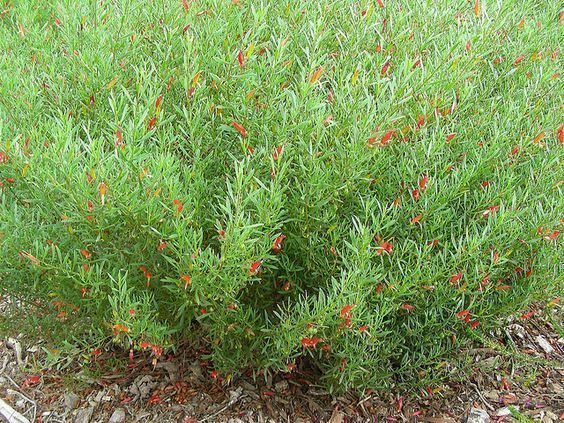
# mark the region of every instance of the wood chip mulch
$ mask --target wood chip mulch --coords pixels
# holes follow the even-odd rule
[[[185,348],[180,356],[167,356],[154,367],[148,357],[135,356],[132,361],[123,353],[116,351],[97,356],[95,363],[77,364],[75,359],[65,368],[45,370],[49,359],[42,345],[28,344],[22,335],[0,341],[0,399],[29,422],[182,422],[186,423],[205,422],[326,422],[333,423],[356,422],[467,422],[479,421],[467,418],[472,408],[488,414],[491,422],[530,421],[553,423],[564,420],[564,338],[555,323],[557,316],[562,323],[562,307],[522,320],[516,319],[487,339],[482,347],[461,352],[470,368],[460,378],[421,392],[378,392],[361,397],[351,394],[333,396],[316,384],[318,375],[304,363],[296,372],[252,379],[251,375],[243,375],[228,382],[219,378],[210,378],[205,361],[200,358],[202,352]]]

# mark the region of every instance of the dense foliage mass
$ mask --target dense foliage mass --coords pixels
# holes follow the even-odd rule
[[[125,0],[59,1],[3,0],[0,9],[0,288],[11,297],[44,305],[42,319],[87,322],[73,336],[89,341],[96,355],[106,339],[155,357],[187,340],[203,339],[210,356],[209,371],[222,377],[247,369],[292,371],[307,359],[321,370],[326,384],[343,388],[382,388],[394,383],[406,386],[424,385],[444,371],[446,359],[471,339],[515,313],[528,315],[531,302],[554,303],[561,287],[558,258],[561,248],[563,128],[559,44],[563,24],[557,1],[450,1],[380,0],[373,1]]]

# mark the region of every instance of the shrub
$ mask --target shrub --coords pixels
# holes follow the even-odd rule
[[[289,0],[275,3],[179,2],[164,10],[152,2],[83,2],[66,9],[35,1],[8,3],[0,23],[1,65],[1,118],[0,277],[2,289],[15,298],[48,306],[41,319],[69,319],[69,333],[96,346],[109,337],[127,349],[146,350],[155,357],[184,340],[202,339],[220,376],[248,369],[290,371],[306,357],[322,371],[325,384],[342,389],[424,385],[441,374],[445,361],[475,335],[501,324],[506,316],[526,312],[531,301],[549,301],[561,290],[558,269],[562,207],[562,170],[560,161],[564,132],[558,117],[562,97],[556,88],[559,78],[557,5],[490,4],[487,12],[454,2],[441,10],[411,2],[361,5],[352,1],[310,2],[301,9]],[[70,324],[71,319],[81,320],[80,331]]]

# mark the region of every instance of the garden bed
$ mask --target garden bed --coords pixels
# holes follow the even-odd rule
[[[70,421],[85,423],[87,417],[93,422],[104,422],[123,413],[126,422],[201,422],[371,422],[377,417],[385,421],[466,422],[471,409],[481,410],[491,416],[492,421],[540,421],[550,423],[564,420],[564,341],[561,322],[553,320],[563,315],[560,309],[548,314],[542,313],[528,320],[516,320],[486,339],[487,346],[461,351],[450,380],[429,390],[376,392],[362,395],[331,395],[318,384],[317,371],[305,362],[293,375],[279,374],[254,378],[244,375],[227,382],[212,378],[201,353],[188,346],[179,354],[161,359],[155,367],[147,355],[135,355],[131,362],[128,354],[116,350],[86,361],[75,351],[75,361],[62,371],[53,370],[53,363],[47,365],[44,342],[32,342],[22,335],[20,340],[0,342],[0,396],[31,421],[51,422]],[[15,344],[22,348],[22,366],[18,366]]]

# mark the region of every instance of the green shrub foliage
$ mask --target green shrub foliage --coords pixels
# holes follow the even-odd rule
[[[440,8],[414,1],[354,2],[348,1],[274,2],[220,1],[174,2],[165,7],[156,1],[45,2],[7,1],[0,22],[0,92],[0,287],[12,297],[47,305],[42,319],[82,319],[90,329],[72,334],[97,346],[106,338],[156,357],[188,340],[204,339],[214,371],[223,377],[246,369],[291,371],[306,358],[320,369],[327,386],[379,389],[392,385],[421,386],[444,372],[445,360],[478,334],[492,328],[514,313],[526,313],[532,300],[551,301],[560,291],[558,261],[562,212],[562,143],[560,75],[558,5],[489,2],[487,11],[464,2],[451,2]]]

